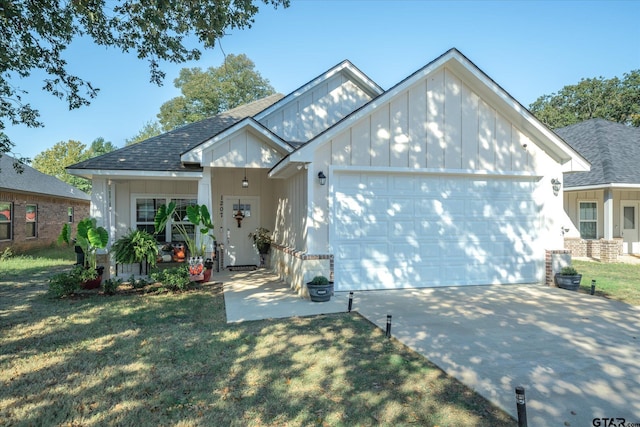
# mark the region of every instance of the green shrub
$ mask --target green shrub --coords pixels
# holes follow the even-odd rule
[[[70,274],[75,275],[79,283],[95,279],[99,276],[96,270],[92,268],[86,268],[80,265],[75,265]]]
[[[151,278],[156,282],[160,282],[163,286],[172,291],[181,291],[187,289],[191,284],[189,273],[187,266],[182,266],[180,267],[170,268],[158,271],[151,274]]]
[[[574,267],[570,266],[566,266],[561,269],[560,274],[561,275],[571,276],[578,275],[578,273],[576,269]]]
[[[150,283],[150,282],[143,278],[135,279],[135,275],[131,275],[128,280],[128,281],[134,289],[139,289],[143,288]]]
[[[114,255],[116,262],[120,264],[130,264],[147,262],[155,266],[158,253],[157,243],[153,235],[143,230],[130,230],[129,233],[119,238],[111,247],[111,251]]]
[[[122,279],[115,279],[111,278],[106,280],[102,283],[102,287],[104,294],[109,295],[113,295],[116,293],[117,289],[122,283]]]
[[[325,286],[329,284],[329,280],[324,276],[321,275],[314,277],[312,281],[308,284],[315,285],[320,285]]]
[[[69,295],[74,294],[80,287],[81,282],[78,275],[72,270],[72,272],[66,273],[65,272],[56,274],[49,279],[48,289],[50,294],[57,298],[60,298]]]

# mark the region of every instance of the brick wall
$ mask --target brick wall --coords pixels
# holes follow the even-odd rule
[[[0,196],[0,201],[13,203],[13,239],[8,241],[0,241],[0,252],[10,247],[17,252],[33,248],[47,246],[56,242],[63,225],[68,222],[67,207],[74,207],[74,222],[72,226],[73,230],[81,219],[89,216],[90,202],[81,200],[60,198],[51,196],[27,193],[9,192],[1,191]],[[35,238],[26,236],[26,205],[37,205],[37,234]]]
[[[555,280],[554,282],[555,273],[559,272],[562,267],[566,265],[570,265],[571,250],[567,249],[563,249],[559,250],[545,250],[545,284],[548,286],[555,286]]]
[[[568,237],[564,239],[564,245],[565,249],[570,250],[573,257],[587,257],[597,259],[605,263],[617,262],[618,256],[623,252],[622,239],[618,238],[611,240],[600,239],[598,240],[588,240],[577,238],[570,238]]]

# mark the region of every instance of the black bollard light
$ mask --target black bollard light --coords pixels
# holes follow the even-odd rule
[[[391,337],[391,321],[392,317],[391,315],[387,315],[386,328],[386,337],[389,338]]]
[[[348,308],[348,312],[350,312],[352,311],[353,297],[353,291],[350,291],[349,294]]]
[[[525,398],[525,392],[524,387],[518,385],[515,389],[517,407],[518,423],[518,427],[527,427],[526,403]]]
[[[591,284],[591,290],[590,294],[593,295],[595,294],[596,280],[594,279],[592,279]]]

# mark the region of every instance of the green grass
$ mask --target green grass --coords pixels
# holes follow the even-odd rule
[[[175,294],[121,294],[111,297],[89,292],[73,298],[51,299],[46,295],[46,284],[29,263],[22,265],[29,273],[17,274],[9,261],[3,268],[0,291],[0,425],[28,426],[33,425],[213,426],[406,425],[435,426],[513,426],[513,419],[394,339],[386,339],[383,332],[356,313],[226,324],[221,285],[206,285],[192,291]],[[48,263],[50,269],[69,267],[71,261]]]
[[[6,259],[0,259],[0,280],[14,281],[24,277],[42,277],[46,280],[50,274],[50,271],[58,271],[66,268],[76,260],[76,256],[72,247],[55,245],[23,253],[16,253]],[[0,256],[4,252],[0,252]]]
[[[607,263],[573,260],[572,264],[582,276],[580,292],[591,293],[591,281],[596,279],[596,289],[595,294],[604,297],[621,301],[633,305],[640,305],[640,264]]]

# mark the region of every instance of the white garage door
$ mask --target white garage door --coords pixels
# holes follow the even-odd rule
[[[539,253],[538,231],[540,227],[539,208],[533,201],[533,192],[538,184],[536,178],[498,178],[432,175],[335,172],[333,182],[335,187],[330,238],[335,257],[334,274],[336,290],[380,289],[509,283],[535,283],[544,265],[544,253]]]

